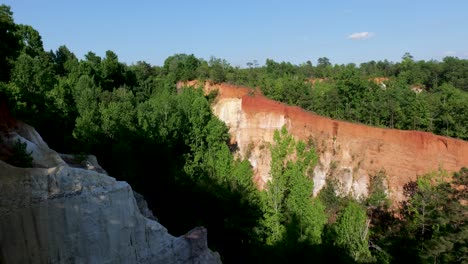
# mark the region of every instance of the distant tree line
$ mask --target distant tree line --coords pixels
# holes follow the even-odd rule
[[[441,61],[415,61],[410,54],[406,52],[400,62],[372,61],[360,64],[332,65],[327,57],[319,58],[315,66],[309,61],[299,65],[267,59],[264,66],[259,67],[257,62],[248,63],[248,68],[233,67],[224,60],[212,57],[208,62],[202,59],[198,59],[191,55],[179,54],[169,57],[163,68],[172,70],[175,80],[182,81],[197,79],[202,80],[209,80],[216,83],[227,82],[259,89],[269,98],[292,105],[332,118],[382,127],[432,132],[436,134],[464,139],[468,139],[468,117],[463,110],[468,108],[468,61],[454,57],[446,57]]]
[[[419,130],[468,140],[468,116],[464,110],[468,108],[468,61],[452,57],[446,57],[442,62],[432,61],[414,61],[411,55],[405,54],[402,61],[398,63],[392,63],[385,61],[362,63],[359,67],[353,64],[332,66],[326,58],[321,58],[315,68],[309,63],[297,66],[286,63],[277,63],[268,59],[265,67],[256,70],[257,76],[252,83],[232,80],[237,83],[260,87],[263,93],[270,98],[292,105],[296,105],[324,116],[376,126],[412,130]]]

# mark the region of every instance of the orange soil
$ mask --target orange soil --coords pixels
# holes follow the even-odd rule
[[[258,118],[258,113],[276,113],[288,119],[288,129],[296,137],[307,140],[311,137],[319,142],[325,140],[336,142],[338,147],[336,151],[348,151],[352,153],[353,159],[359,160],[359,170],[367,172],[367,175],[372,175],[381,170],[385,170],[390,190],[394,192],[396,200],[402,200],[403,185],[408,182],[425,173],[442,168],[448,171],[457,171],[464,166],[468,166],[468,141],[435,135],[427,132],[377,128],[364,125],[330,119],[305,111],[298,107],[289,106],[266,98],[257,92],[253,94],[249,88],[225,84],[215,85],[207,84],[204,91],[219,89],[219,97],[224,98],[242,98],[242,111],[250,118]]]

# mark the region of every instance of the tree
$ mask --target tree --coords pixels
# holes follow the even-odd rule
[[[355,261],[362,262],[366,262],[373,259],[368,247],[369,227],[370,222],[367,218],[365,209],[356,202],[350,201],[339,217],[335,227],[336,233],[336,237],[335,244],[346,250],[349,255],[352,256]]]
[[[271,163],[271,180],[267,183],[267,187],[263,194],[264,206],[264,218],[263,223],[266,234],[266,243],[270,245],[274,245],[286,239],[291,244],[304,243],[308,245],[320,244],[323,228],[326,222],[326,217],[324,211],[324,207],[318,199],[312,198],[313,182],[309,176],[317,161],[317,156],[313,147],[301,141],[297,141],[289,134],[284,126],[280,131],[276,130],[274,134],[275,145],[271,149],[272,160]]]
[[[330,60],[326,57],[322,57],[318,59],[317,64],[318,67],[326,67],[331,66]]]
[[[98,137],[101,131],[100,128],[99,103],[98,98],[100,97],[101,91],[100,87],[97,87],[93,79],[86,75],[82,75],[78,81],[74,89],[74,98],[78,114],[74,131],[73,132],[74,137],[90,146],[100,141]]]
[[[451,176],[444,171],[440,171],[428,174],[418,178],[415,184],[415,188],[410,192],[408,201],[404,203],[403,216],[405,220],[407,234],[413,239],[410,243],[416,244],[417,255],[423,263],[450,263],[467,261],[468,226],[466,222],[466,207],[463,203],[468,197],[468,192],[466,188],[468,181],[468,168],[462,168],[459,172],[455,173]],[[451,177],[452,181],[448,181]]]
[[[57,80],[54,73],[53,65],[48,56],[38,56],[32,57],[26,53],[22,53],[15,62],[13,70],[11,72],[11,81],[9,86],[11,89],[11,94],[17,98],[17,102],[14,108],[14,110],[33,125],[38,125],[48,113],[47,108],[50,104],[46,95],[54,86]]]
[[[121,86],[125,83],[125,78],[124,65],[118,61],[118,57],[113,51],[107,50],[105,58],[101,61],[102,76],[102,80],[101,86],[104,90],[111,91],[115,88],[119,88]]]
[[[442,65],[442,71],[441,78],[444,82],[448,82],[457,88],[468,92],[468,72],[467,74],[468,66],[468,60],[462,60],[455,57],[444,57]]]
[[[152,67],[149,63],[143,61],[139,61],[134,65],[129,66],[130,71],[134,72],[137,82],[137,84],[141,86],[144,85],[147,80],[151,77],[155,75],[154,69]]]
[[[271,180],[267,182],[267,186],[263,196],[265,217],[263,224],[266,230],[266,244],[273,245],[283,240],[286,229],[284,225],[284,213],[285,207],[284,203],[288,180],[286,176],[284,176],[285,170],[285,164],[286,160],[293,150],[294,144],[294,140],[291,135],[288,135],[285,127],[280,132],[276,130],[274,136],[275,145],[271,149],[271,154],[272,156],[270,173],[271,175]]]
[[[324,212],[325,208],[319,199],[312,198],[313,182],[310,178],[311,170],[315,167],[318,158],[314,150],[306,149],[306,144],[300,140],[296,145],[295,154],[297,156],[295,161],[290,163],[285,174],[289,179],[288,186],[289,193],[286,200],[287,215],[289,223],[293,222],[294,218],[297,218],[294,228],[299,242],[307,242],[307,244],[320,244],[323,228],[327,220]]]
[[[183,54],[176,54],[169,57],[164,61],[164,65],[163,67],[166,73],[173,76],[176,82],[181,81],[194,80],[197,76],[197,70],[200,65],[200,61],[192,54],[191,55]]]
[[[138,125],[146,137],[159,142],[170,144],[171,141],[176,141],[176,139],[184,133],[186,128],[182,125],[187,123],[185,123],[184,117],[180,111],[180,106],[176,98],[168,92],[160,92],[162,93],[155,94],[150,98],[137,106],[137,111]]]
[[[226,60],[218,58],[212,56],[209,61],[208,63],[210,67],[210,79],[215,83],[220,83],[226,81],[227,77],[226,76],[227,72],[230,67],[229,63]]]
[[[12,67],[12,63],[19,53],[21,48],[19,36],[16,34],[17,26],[14,22],[12,13],[9,6],[2,4],[0,7],[0,65],[0,81],[7,82],[10,78],[10,71]]]
[[[135,108],[135,98],[132,92],[122,87],[115,90],[110,94],[111,98],[108,102],[101,101],[99,105],[99,109],[101,121],[101,129],[106,136],[112,139],[122,141],[131,137],[131,133],[135,133],[136,131],[135,123],[136,119]]]
[[[317,62],[316,73],[316,77],[321,78],[330,77],[332,68],[332,65],[330,61],[327,57],[320,57]]]
[[[33,28],[32,26],[19,24],[17,27],[17,29],[16,33],[19,37],[22,48],[22,53],[24,53],[32,57],[35,57],[43,54],[44,52],[42,39],[38,31]]]
[[[315,73],[315,70],[313,66],[311,61],[309,60],[299,65],[298,72],[300,74],[306,78],[310,78],[314,77]]]
[[[53,53],[53,59],[55,66],[55,70],[58,75],[63,77],[71,73],[72,71],[77,69],[79,63],[77,58],[74,53],[69,50],[66,46],[62,45]]]
[[[23,142],[19,139],[18,139],[13,143],[12,155],[5,160],[12,165],[15,166],[23,168],[32,168],[33,166],[33,157],[31,156],[32,152],[33,151],[29,152],[27,150],[27,143]]]
[[[361,117],[362,108],[366,107],[364,98],[366,98],[370,92],[370,87],[369,82],[360,77],[358,69],[353,65],[348,65],[343,67],[340,73],[337,77],[337,81],[336,86],[338,93],[340,96],[345,117],[347,120],[360,121]]]
[[[370,177],[370,183],[368,187],[368,192],[369,194],[367,198],[367,205],[371,207],[388,207],[390,204],[387,193],[387,187],[385,171],[379,171],[377,174]]]
[[[275,78],[281,77],[287,75],[292,75],[296,73],[296,67],[290,63],[288,62],[284,62],[278,63],[271,59],[267,59],[266,62],[266,72]]]
[[[468,93],[458,89],[449,84],[445,84],[433,90],[434,92],[429,99],[433,100],[431,105],[434,119],[435,133],[450,136],[458,137],[464,139],[468,138],[468,118],[464,110],[468,105]]]

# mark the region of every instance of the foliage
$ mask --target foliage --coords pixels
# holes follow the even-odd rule
[[[215,83],[220,83],[226,81],[227,70],[228,70],[230,66],[228,62],[225,60],[213,57],[211,57],[208,63],[210,70],[209,76],[211,80]]]
[[[181,54],[177,54],[167,58],[164,63],[163,67],[167,74],[172,75],[176,81],[183,81],[192,80],[196,78],[197,69],[200,65],[200,61],[192,54],[191,55]]]
[[[332,177],[327,177],[325,186],[320,190],[318,197],[323,204],[324,204],[326,213],[329,218],[329,222],[334,223],[336,219],[337,214],[342,210],[347,202],[347,197],[341,197],[337,195],[338,187],[338,181],[335,179],[330,178]]]
[[[219,251],[226,263],[327,261],[332,262],[372,261],[385,262],[466,262],[467,248],[466,206],[460,202],[468,199],[466,190],[468,169],[463,169],[451,178],[442,173],[422,177],[405,188],[408,199],[399,212],[388,209],[384,173],[379,173],[372,178],[369,187],[370,197],[361,205],[349,198],[336,196],[336,183],[329,179],[317,198],[312,197],[312,171],[318,159],[312,145],[294,139],[285,128],[275,133],[272,147],[271,178],[265,191],[258,191],[253,182],[253,173],[249,161],[234,158],[228,145],[228,128],[211,113],[210,104],[217,95],[212,94],[205,97],[200,89],[176,88],[177,82],[196,79],[235,83],[258,88],[268,97],[327,116],[376,126],[419,130],[468,139],[468,118],[465,110],[468,106],[468,61],[448,56],[441,61],[415,61],[410,54],[405,54],[401,62],[373,61],[360,64],[333,65],[327,57],[320,58],[315,66],[309,61],[299,65],[268,59],[263,66],[254,61],[245,68],[231,66],[225,59],[211,57],[208,61],[185,54],[176,54],[167,58],[161,68],[142,61],[130,65],[120,62],[117,54],[109,50],[101,57],[90,51],[80,60],[65,46],[60,46],[56,51],[44,52],[41,35],[31,26],[15,24],[9,7],[0,5],[0,90],[8,96],[14,117],[33,125],[50,145],[61,152],[94,153],[109,173],[118,179],[129,181],[133,188],[145,195],[161,222],[175,235],[181,235],[194,226],[205,225],[210,231],[210,248]],[[12,163],[32,167],[32,159],[24,143],[16,142]],[[424,90],[417,94],[410,89],[416,85]],[[375,82],[374,77],[387,77],[383,83]]]
[[[17,167],[28,168],[34,167],[33,166],[33,157],[31,156],[32,152],[33,151],[29,152],[27,150],[27,143],[23,142],[19,139],[17,139],[14,143],[12,151],[12,155],[7,159],[7,163]]]
[[[96,86],[93,79],[86,75],[82,75],[78,81],[74,89],[74,97],[77,110],[79,116],[77,118],[75,127],[73,134],[76,138],[88,144],[96,143],[98,135],[100,131],[99,110],[99,104],[97,100],[99,97],[101,92],[100,88]]]
[[[2,40],[0,43],[0,82],[7,82],[10,77],[10,71],[14,60],[18,55],[21,47],[19,37],[15,32],[16,32],[18,26],[14,22],[12,13],[10,7],[4,4],[0,4],[0,39]]]
[[[231,77],[227,81],[252,87],[260,87],[263,93],[270,98],[292,105],[296,105],[308,110],[337,119],[342,119],[376,126],[427,131],[464,139],[468,138],[466,131],[467,123],[465,114],[459,109],[467,107],[468,98],[466,85],[468,66],[467,60],[450,57],[446,57],[442,62],[432,61],[414,61],[410,53],[404,55],[400,63],[385,61],[362,63],[359,67],[352,63],[345,65],[332,65],[327,58],[320,58],[316,67],[308,63],[295,65],[285,62],[278,63],[268,58],[264,67],[241,69],[231,68]],[[422,89],[419,93],[411,89]]]
[[[415,191],[411,193],[410,199],[404,205],[405,227],[411,239],[417,245],[417,254],[421,262],[426,263],[437,263],[462,262],[467,261],[466,257],[468,237],[467,233],[468,227],[466,223],[466,207],[463,203],[468,196],[466,188],[468,181],[468,169],[462,168],[460,172],[456,173],[451,177],[444,171],[428,174],[418,178]]]
[[[287,130],[284,126],[280,131],[275,131],[274,138],[275,144],[271,149],[272,156],[271,167],[271,179],[267,184],[266,190],[263,194],[264,209],[264,217],[263,224],[265,229],[266,243],[273,246],[281,241],[288,235],[288,239],[296,242],[305,242],[308,244],[320,244],[323,227],[326,222],[325,209],[320,200],[312,198],[313,182],[309,175],[317,161],[317,156],[312,146],[307,146],[304,142],[295,140],[292,136],[288,134]]]
[[[386,176],[384,171],[380,171],[375,175],[370,177],[370,183],[368,187],[368,195],[366,204],[369,206],[374,207],[388,207],[390,204],[387,193],[388,188],[385,181],[386,181]]]
[[[351,201],[348,204],[340,215],[335,227],[336,233],[336,244],[344,249],[352,256],[355,261],[364,262],[372,261],[372,257],[368,247],[369,227],[369,221],[367,218],[365,209],[362,206],[355,202]]]

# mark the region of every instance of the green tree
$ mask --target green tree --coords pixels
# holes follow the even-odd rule
[[[10,71],[12,67],[13,62],[18,55],[21,47],[20,42],[20,37],[16,34],[17,26],[14,22],[13,18],[13,14],[9,6],[2,4],[0,7],[0,66],[0,81],[7,82],[10,78]]]
[[[228,71],[230,67],[229,63],[226,60],[218,58],[212,56],[209,61],[208,63],[210,67],[210,74],[209,76],[211,80],[215,83],[220,83],[226,81],[227,77],[226,76]]]
[[[350,201],[339,217],[335,227],[336,233],[336,237],[335,244],[346,250],[349,255],[352,256],[355,261],[362,262],[367,262],[372,260],[372,257],[368,247],[369,227],[370,220],[367,219],[366,212],[364,208],[356,202]]]
[[[118,56],[112,51],[108,50],[105,57],[101,63],[102,77],[102,81],[101,86],[104,90],[111,91],[115,88],[119,88],[121,86],[125,83],[125,76],[124,65],[118,61]]]
[[[266,234],[266,243],[270,245],[275,245],[287,238],[288,243],[305,243],[309,245],[320,244],[322,231],[326,221],[326,216],[324,212],[324,207],[318,199],[312,198],[313,182],[310,177],[311,172],[317,161],[317,156],[313,147],[307,145],[301,141],[297,141],[289,134],[284,126],[280,131],[275,131],[274,136],[275,145],[271,149],[272,156],[271,167],[271,180],[267,183],[267,187],[263,194],[264,206],[264,217],[263,224]]]
[[[44,50],[43,45],[42,38],[37,30],[35,30],[32,26],[19,24],[21,25],[17,25],[17,28],[16,33],[19,37],[22,48],[22,53],[24,53],[32,57],[35,57],[44,54]]]
[[[287,75],[291,75],[296,74],[296,67],[290,63],[288,62],[284,62],[278,63],[271,59],[267,59],[266,62],[266,73],[270,75],[275,78],[281,77]]]
[[[445,57],[442,64],[441,69],[442,72],[441,77],[442,81],[453,85],[453,86],[466,92],[468,92],[468,60],[462,60],[455,57]]]
[[[332,69],[332,65],[330,61],[327,57],[322,57],[317,60],[316,73],[316,77],[321,78],[330,77]]]
[[[365,107],[364,102],[365,102],[364,98],[368,97],[370,92],[369,86],[370,88],[369,82],[360,77],[358,69],[353,65],[346,65],[341,71],[337,78],[336,88],[341,99],[344,115],[347,120],[360,121],[361,117],[362,108]]]
[[[468,198],[468,193],[465,187],[468,182],[468,168],[463,168],[451,177],[444,171],[439,171],[419,177],[415,185],[414,190],[410,193],[409,200],[404,203],[404,208],[403,215],[406,221],[406,229],[407,233],[410,237],[410,243],[416,244],[417,255],[422,263],[462,263],[467,260],[468,245],[468,226],[466,223],[466,206],[462,202]]]
[[[31,156],[32,152],[33,151],[29,152],[27,150],[27,143],[23,142],[19,139],[18,139],[13,143],[12,155],[5,160],[12,165],[17,167],[28,168],[32,168],[33,166],[33,157]]]
[[[77,58],[74,53],[71,52],[66,46],[62,45],[53,53],[53,59],[55,66],[55,71],[58,75],[63,77],[66,76],[78,68],[79,62]]]
[[[155,75],[155,72],[153,68],[149,63],[142,61],[138,61],[136,64],[129,66],[129,70],[133,72],[134,72],[136,80],[137,80],[137,84],[141,86],[145,84],[151,77]]]
[[[375,207],[387,207],[391,204],[387,194],[388,189],[386,181],[386,176],[385,171],[379,171],[378,173],[370,177],[370,182],[368,188],[368,192],[369,194],[366,202],[368,206]]]
[[[31,56],[24,53],[18,57],[13,70],[12,75],[12,82],[14,83],[24,91],[25,95],[29,94],[32,96],[38,96],[42,95],[47,91],[51,89],[56,81],[55,75],[51,61],[46,58],[42,56],[31,57]]]
[[[50,104],[46,95],[54,86],[57,80],[56,80],[52,64],[48,57],[43,55],[32,57],[24,53],[22,53],[15,62],[15,65],[11,73],[11,81],[9,84],[10,94],[16,98],[16,103],[13,110],[32,125],[36,126],[42,122],[44,117],[48,115],[49,111],[47,109]]]
[[[86,55],[85,53],[85,60],[80,61],[79,66],[78,72],[75,74],[78,76],[75,76],[77,81],[82,75],[86,75],[89,77],[93,78],[94,82],[99,86],[101,85],[102,81],[102,75],[103,77],[101,64],[102,58],[98,56],[93,52],[89,51]]]
[[[82,75],[74,88],[74,98],[78,114],[74,131],[73,132],[74,137],[89,146],[100,141],[98,137],[101,132],[100,126],[99,103],[99,99],[101,92],[100,87],[97,87],[93,79],[86,75]]]
[[[271,156],[272,156],[270,173],[271,177],[271,180],[267,182],[267,186],[263,196],[265,206],[264,204],[265,218],[263,224],[266,230],[266,244],[273,245],[283,240],[286,230],[284,224],[285,197],[288,179],[284,176],[285,170],[285,163],[288,157],[292,153],[295,141],[290,134],[289,136],[286,129],[284,126],[281,131],[275,131],[274,136],[275,145],[271,148]]]
[[[165,143],[169,143],[176,140],[181,134],[183,134],[186,128],[183,127],[184,122],[182,114],[179,109],[180,105],[178,103],[176,98],[168,92],[167,91],[155,94],[149,99],[141,103],[137,107],[137,111],[138,125],[144,133],[145,137]]]
[[[107,102],[103,101],[99,102],[99,109],[101,121],[101,128],[103,133],[108,137],[112,139],[118,139],[123,140],[131,137],[131,133],[135,133],[136,131],[135,123],[136,119],[135,104],[135,98],[132,92],[124,88],[118,88],[110,94],[111,99]]]
[[[164,66],[163,67],[167,75],[172,75],[175,81],[183,81],[192,80],[197,77],[197,70],[200,65],[200,61],[192,54],[191,55],[183,54],[177,54],[167,58],[164,62]]]
[[[312,171],[316,164],[318,159],[314,149],[308,148],[304,142],[300,141],[295,146],[296,161],[290,163],[284,175],[289,178],[288,185],[289,193],[285,201],[287,210],[288,222],[291,222],[293,217],[297,218],[297,224],[295,227],[299,242],[306,242],[309,244],[320,244],[323,228],[327,220],[324,212],[325,208],[319,199],[312,198],[313,182],[310,178]]]

